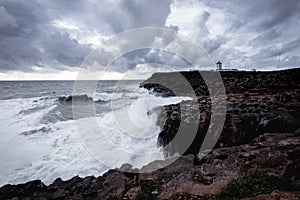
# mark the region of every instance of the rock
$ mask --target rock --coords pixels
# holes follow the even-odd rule
[[[300,128],[298,129],[293,133],[297,136],[300,136]]]
[[[39,180],[34,180],[36,181],[31,181],[24,184],[14,185],[16,186],[10,185],[6,185],[0,188],[0,199],[7,199],[15,197],[15,198],[19,197],[26,198],[33,198],[34,194],[41,191],[45,189],[47,187]]]
[[[127,172],[132,170],[132,165],[127,163],[128,164],[123,164],[120,169],[122,171],[127,171]]]
[[[66,191],[63,189],[59,189],[53,194],[52,198],[55,199],[61,199],[66,196]]]
[[[105,200],[106,199],[113,199],[113,198],[117,199],[121,199],[123,195],[126,188],[126,180],[124,175],[122,172],[115,170],[110,170],[110,171],[106,173],[106,176],[104,181],[102,185],[101,184],[101,189],[99,188],[97,196],[97,198]]]
[[[241,198],[256,199],[299,199],[300,183],[299,169],[300,165],[300,130],[300,69],[273,72],[221,72],[226,91],[227,97],[210,98],[208,89],[199,72],[180,72],[188,81],[185,86],[190,85],[196,93],[198,104],[192,104],[193,101],[186,101],[180,104],[164,106],[161,117],[162,130],[158,137],[158,144],[164,147],[166,157],[179,153],[183,155],[173,162],[168,159],[161,161],[154,161],[144,166],[140,169],[132,169],[131,165],[125,164],[120,168],[129,172],[118,171],[117,169],[111,170],[96,178],[92,176],[83,178],[77,176],[65,181],[59,178],[47,187],[39,180],[17,185],[6,185],[0,188],[0,199],[123,199],[220,199],[222,193],[230,196],[235,192],[242,196]],[[174,96],[175,93],[184,96],[188,95],[181,82],[175,77],[180,73],[157,73],[140,85],[153,90],[163,96]],[[206,133],[215,133],[211,131],[215,124],[209,125],[212,115],[211,110],[213,106],[220,104],[220,100],[227,100],[227,110],[225,118],[225,123],[220,136],[214,148],[199,152]],[[190,127],[196,127],[195,137],[188,149],[181,149],[181,143],[186,136],[195,130]],[[60,99],[62,103],[74,101],[91,101],[88,97],[80,96]],[[184,126],[185,130],[177,141],[173,141],[180,126]],[[216,117],[223,116],[222,108],[218,108]],[[176,91],[170,91],[164,84],[171,85]],[[218,89],[222,83],[217,81],[214,85]],[[166,166],[155,171],[149,171],[149,169],[157,168]],[[161,81],[161,85],[155,84],[155,80]],[[208,72],[209,76],[217,72]]]
[[[240,149],[240,147],[232,147],[230,148],[223,148],[217,149],[213,151],[213,159],[219,159],[223,160],[228,158],[228,156],[233,154],[239,151]]]
[[[272,182],[268,183],[268,180],[274,180],[279,181],[280,185],[296,190],[300,190],[299,183],[300,177],[298,172],[300,165],[300,137],[296,136],[292,133],[265,133],[254,139],[251,143],[234,147],[218,148],[209,153],[204,153],[205,156],[199,157],[200,162],[196,165],[194,163],[195,158],[194,155],[181,156],[174,162],[161,169],[148,173],[135,174],[132,178],[125,175],[124,172],[116,170],[110,170],[106,173],[96,178],[92,176],[84,178],[77,177],[64,181],[59,178],[55,180],[52,184],[46,186],[40,181],[34,181],[18,185],[7,185],[0,188],[0,199],[96,199],[172,199],[184,198],[205,199],[214,199],[234,180],[243,180],[242,184],[264,184],[262,194],[249,199],[278,198],[286,198],[291,199],[299,197],[299,192],[284,191]],[[162,161],[155,161],[143,167],[140,171],[155,166],[163,166],[168,160]],[[251,177],[257,177],[257,174],[263,174],[265,184],[258,179],[251,180]],[[120,168],[132,169],[131,165],[127,164]],[[251,195],[251,190],[246,192]]]
[[[275,190],[271,194],[267,194],[259,195],[255,197],[247,198],[242,199],[245,200],[275,200],[279,200],[277,199],[284,200],[299,200],[300,198],[300,192],[291,192]]]
[[[223,80],[227,96],[227,110],[225,122],[221,135],[218,142],[215,147],[229,147],[247,143],[251,141],[256,137],[264,133],[293,132],[300,128],[300,78],[300,69],[268,72],[220,72]],[[185,155],[192,154],[197,155],[205,136],[209,131],[209,127],[212,103],[210,100],[208,89],[202,77],[201,76],[202,72],[190,71],[192,72],[180,72],[186,79],[197,95],[199,104],[199,108],[192,108],[191,113],[201,112],[199,116],[184,114],[183,109],[191,107],[191,103],[186,102],[176,105],[165,106],[167,113],[166,119],[158,138],[158,144],[164,147],[166,156],[170,156],[176,153]],[[147,80],[142,83],[141,86],[155,91],[159,93],[163,93],[167,96],[171,93],[174,95],[170,90],[160,84],[154,83],[165,83],[165,85],[170,85],[176,90],[177,94],[182,96],[189,95],[182,88],[188,87],[180,79],[176,79],[179,73],[155,73]],[[194,140],[186,151],[180,148],[180,142],[172,141],[177,134],[179,126],[190,127],[196,124],[200,124]],[[221,83],[213,83],[216,89]],[[212,75],[217,72],[204,72]],[[186,134],[192,131],[187,128]]]

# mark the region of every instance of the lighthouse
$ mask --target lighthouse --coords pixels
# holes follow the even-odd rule
[[[217,69],[218,71],[222,71],[222,64],[219,60],[216,64],[217,65]]]

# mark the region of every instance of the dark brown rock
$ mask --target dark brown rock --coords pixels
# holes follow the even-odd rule
[[[227,110],[225,122],[221,135],[218,142],[215,147],[228,147],[248,143],[256,137],[264,133],[293,132],[300,127],[300,69],[267,72],[220,72],[223,80],[227,96]],[[197,95],[199,104],[198,108],[192,108],[191,113],[197,113],[198,109],[201,115],[185,114],[181,111],[192,106],[188,101],[177,105],[173,105],[165,106],[167,116],[158,139],[158,144],[164,146],[169,146],[165,150],[167,151],[166,155],[171,155],[175,153],[179,153],[185,155],[198,153],[206,134],[210,131],[209,126],[211,114],[211,108],[212,104],[209,96],[208,89],[200,73],[214,74],[218,72],[195,72],[180,72],[192,87]],[[186,88],[181,81],[171,77],[178,76],[178,73],[156,73],[150,78],[142,83],[141,86],[162,93],[166,96],[173,93],[163,86],[155,83],[158,82],[162,84],[169,85],[176,89],[177,94],[183,96],[188,96],[191,94],[186,94],[187,91],[179,88]],[[194,141],[187,150],[180,149],[180,141],[172,141],[177,134],[179,126],[187,127],[186,135],[190,132],[188,127],[200,123]],[[215,88],[219,87],[221,83],[214,83]]]
[[[151,199],[218,199],[225,190],[229,195],[231,191],[226,191],[233,182],[241,186],[245,182],[238,182],[246,180],[252,183],[262,184],[265,190],[259,191],[260,196],[247,190],[247,194],[250,199],[299,199],[300,181],[299,171],[300,165],[300,138],[299,134],[300,120],[300,69],[275,72],[221,72],[226,90],[227,111],[224,128],[218,142],[213,150],[199,153],[200,146],[206,133],[211,130],[209,126],[212,105],[218,105],[218,101],[212,102],[205,84],[199,73],[191,72],[182,72],[194,89],[198,97],[199,106],[194,106],[188,101],[184,102],[179,105],[170,105],[164,107],[165,120],[160,120],[163,129],[159,136],[158,144],[165,146],[169,144],[177,133],[178,126],[182,123],[188,131],[190,126],[199,123],[196,138],[186,152],[180,149],[180,140],[170,146],[169,155],[181,151],[184,155],[170,165],[150,173],[136,173],[156,166],[162,166],[166,161],[155,161],[146,165],[140,169],[132,169],[131,165],[125,163],[121,168],[130,172],[124,172],[116,170],[110,170],[106,173],[96,178],[92,176],[84,178],[77,177],[64,181],[60,177],[47,187],[39,180],[17,185],[6,185],[0,188],[0,199]],[[145,82],[143,86],[148,89],[152,88],[164,96],[175,95],[166,88]],[[277,188],[278,184],[269,184],[273,187],[268,188],[269,182],[263,182],[256,178],[262,175],[267,180],[279,181],[284,187]],[[176,82],[169,73],[169,78],[164,80],[175,86],[180,86],[180,82]],[[155,74],[149,81],[166,76],[164,74]],[[186,95],[186,91],[178,89],[179,94]],[[215,83],[216,88],[222,83]],[[242,188],[232,188],[236,190],[242,190]],[[182,136],[189,133],[187,130]]]
[[[51,185],[46,186],[40,181],[34,181],[18,185],[7,185],[0,188],[0,199],[64,199],[143,199],[147,198],[172,199],[189,197],[193,199],[218,198],[219,193],[234,179],[247,175],[261,173],[265,176],[272,177],[279,181],[284,181],[292,185],[294,190],[300,190],[299,185],[300,176],[298,172],[300,164],[299,158],[300,150],[300,137],[292,133],[268,133],[255,138],[251,143],[234,147],[219,148],[214,150],[203,157],[199,154],[197,159],[201,161],[196,166],[194,163],[195,157],[192,155],[183,156],[179,158],[174,162],[166,167],[150,173],[146,173],[136,174],[132,177],[128,177],[121,171],[115,170],[111,170],[99,177],[88,177],[84,178],[76,177],[66,181],[57,178]],[[291,199],[299,197],[299,192],[282,191],[282,188],[281,191],[275,191],[270,194],[254,197],[251,199],[262,199],[263,197],[276,199],[278,197],[287,197]],[[142,171],[154,165],[159,166],[168,161],[155,161],[139,169]],[[122,168],[131,169],[130,165],[126,164]]]

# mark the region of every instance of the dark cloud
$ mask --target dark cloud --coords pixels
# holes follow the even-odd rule
[[[59,10],[57,18],[69,19],[76,22],[82,26],[82,28],[87,28],[101,33],[112,34],[121,32],[128,29],[143,27],[164,27],[167,18],[170,12],[170,8],[171,0],[142,0],[144,1],[136,0],[118,0],[114,1],[106,0],[99,1],[95,0],[94,1],[76,0],[75,1],[69,0],[55,0],[51,1],[49,0],[49,7],[58,8]]]
[[[263,30],[269,29],[279,25],[285,25],[289,20],[293,21],[294,19],[299,20],[299,15],[300,4],[299,0],[288,0],[284,1],[278,0],[266,0],[262,1],[256,0],[242,0],[244,1],[236,0],[229,0],[221,2],[219,1],[211,1],[207,0],[203,2],[207,5],[207,6],[224,10],[226,17],[231,25],[231,28],[235,30],[241,28],[247,27],[252,29],[252,31]]]
[[[300,47],[300,38],[295,40],[294,40],[290,42],[285,43],[281,46],[283,47],[278,47],[274,45],[270,45],[265,47],[266,48],[261,48],[259,52],[253,57],[255,58],[274,58],[274,56],[277,60],[277,58],[280,54],[284,55],[285,54],[289,54],[289,52],[291,52],[296,49],[299,53]]]
[[[294,17],[299,17],[300,3],[298,0],[286,0],[284,3],[280,0],[268,0],[266,1],[261,1],[261,3],[259,3],[253,4],[253,8],[249,9],[248,15],[254,18],[258,16],[262,16],[265,17],[261,19],[259,24],[257,25],[264,30],[265,29],[269,29],[280,25],[285,24]]]
[[[53,62],[60,63],[67,66],[79,66],[85,57],[89,52],[89,47],[86,45],[80,45],[75,39],[71,39],[68,33],[64,33],[62,34],[58,32],[50,34],[45,38],[44,37],[43,43],[44,51],[47,52],[46,57],[47,60],[51,60]]]
[[[141,0],[104,0],[100,1],[94,0],[46,0],[42,1],[36,0],[29,1],[17,0],[0,0],[0,71],[34,71],[36,67],[60,69],[67,69],[71,67],[78,67],[93,48],[90,38],[94,41],[132,28],[147,27],[164,27],[187,34],[201,44],[208,52],[214,60],[221,60],[225,65],[243,68],[262,68],[266,66],[276,66],[279,53],[282,58],[282,66],[289,67],[299,66],[300,41],[299,37],[300,25],[300,0],[265,0],[261,1],[255,0],[201,1]],[[171,53],[146,49],[126,55],[117,61],[114,70],[120,72],[124,72],[129,69],[134,69],[135,65],[149,62],[173,65],[175,69],[184,69],[189,65]],[[185,5],[197,8],[191,11],[197,13],[188,21],[184,19],[192,12],[183,14],[178,12],[171,24],[166,24],[171,12]],[[168,46],[174,38],[168,38],[163,42]],[[181,50],[193,52],[188,47],[182,46]],[[185,27],[184,22],[192,25]]]
[[[164,27],[166,22],[166,18],[167,18],[170,12],[170,5],[171,1],[169,0],[162,1],[160,0],[148,0],[144,1],[136,0],[124,0],[120,2],[120,8],[125,11],[124,12],[125,15],[128,19],[129,24],[125,28],[129,28],[146,27],[144,26],[153,27]],[[117,20],[120,24],[120,18],[122,18],[122,16],[118,16]],[[121,31],[123,30],[118,30]]]
[[[52,26],[51,21],[53,16],[49,16],[48,8],[37,2],[32,1],[28,2],[22,1],[1,1],[0,7],[4,8],[6,12],[13,20],[4,27],[1,28],[0,35],[0,51],[2,52],[0,55],[0,70],[3,71],[10,70],[29,71],[33,71],[34,67],[56,68],[61,69],[67,66],[78,66],[91,49],[87,45],[82,45],[70,38],[70,36],[66,33],[61,33],[56,28]]]
[[[279,54],[286,58],[281,61],[285,67],[291,67],[300,66],[299,60],[294,58],[299,54],[300,49],[298,32],[300,31],[300,0],[289,0],[285,1],[277,0],[269,0],[259,1],[247,0],[243,1],[235,0],[228,1],[204,1],[204,5],[208,8],[212,8],[219,13],[222,13],[224,17],[224,24],[227,28],[223,29],[224,33],[218,37],[224,41],[221,46],[212,52],[212,57],[216,60],[221,59],[225,64],[239,66],[247,69],[252,68],[265,69],[270,66],[277,66],[277,62]],[[215,14],[211,11],[211,15]]]
[[[113,66],[110,70],[121,72],[125,72],[128,70],[134,70],[137,66],[139,64],[155,63],[156,64],[169,66],[174,70],[182,70],[192,68],[192,66],[185,60],[179,56],[171,52],[166,51],[157,49],[140,49],[128,53],[122,56],[113,62],[112,65]]]
[[[263,33],[259,35],[254,39],[249,42],[249,45],[256,47],[261,46],[259,45],[264,45],[264,46],[269,44],[271,42],[269,41],[274,41],[280,37],[281,33],[280,31],[275,29],[271,29],[271,30],[264,32]]]
[[[0,8],[0,19],[1,17],[0,26],[1,28],[10,27],[15,27],[17,26],[15,18],[9,14],[3,6],[1,7]]]
[[[145,1],[130,0],[113,2],[108,0],[100,1],[70,0],[49,0],[41,1],[35,0],[31,1],[13,0],[0,0],[0,71],[34,71],[35,67],[62,69],[70,67],[79,67],[83,60],[91,50],[91,46],[85,43],[80,43],[78,38],[74,37],[71,33],[77,34],[67,28],[55,26],[55,22],[60,21],[73,24],[80,30],[86,31],[82,35],[92,34],[109,35],[133,28],[148,26],[164,27],[166,19],[169,14],[170,1],[149,0]]]

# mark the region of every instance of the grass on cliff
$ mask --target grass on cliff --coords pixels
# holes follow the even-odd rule
[[[289,182],[288,182],[284,180],[269,176],[265,174],[257,173],[253,174],[248,174],[232,180],[228,183],[226,187],[222,189],[218,196],[221,199],[239,199],[249,197],[253,197],[262,194],[270,194],[272,191],[277,190],[281,190],[290,191],[292,188]]]

